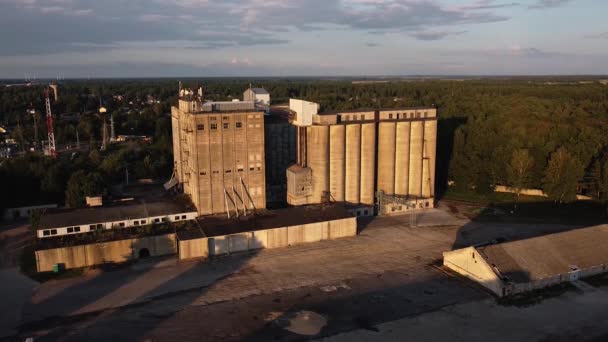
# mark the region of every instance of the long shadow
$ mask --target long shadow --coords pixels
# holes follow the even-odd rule
[[[103,292],[110,296],[116,295],[111,291],[125,291],[127,297],[131,290],[138,291],[139,284],[144,287],[144,291],[138,295],[121,301],[119,307],[109,308],[86,314],[63,318],[29,327],[39,331],[50,328],[50,332],[36,339],[53,341],[58,339],[67,340],[107,341],[112,339],[125,340],[139,340],[146,334],[211,290],[221,286],[222,280],[244,269],[246,265],[260,250],[217,257],[207,260],[191,260],[180,262],[173,266],[166,266],[156,269],[161,261],[153,261],[142,271],[129,270],[113,276],[126,276],[121,286],[110,286]],[[91,287],[94,282],[88,282],[83,288]],[[104,286],[104,282],[95,285]],[[146,284],[146,280],[154,284]]]
[[[560,204],[550,201],[535,201],[537,202],[501,203],[491,204],[480,210],[471,221],[460,228],[456,236],[452,249],[456,249],[481,244],[491,244],[519,240],[596,225],[608,223],[605,206],[601,203],[593,201],[581,201]]]
[[[456,130],[467,122],[467,117],[453,117],[444,119],[439,118],[438,123],[437,140],[436,163],[435,188],[435,194],[437,198],[442,198],[447,189],[449,165],[452,158],[454,141],[454,137]]]
[[[60,320],[65,316],[75,314],[81,311],[90,311],[89,307],[98,301],[124,286],[144,276],[149,269],[132,267],[137,264],[137,260],[133,260],[118,264],[103,264],[95,266],[89,275],[77,278],[50,280],[60,289],[55,293],[45,290],[46,298],[39,298],[35,295],[32,302],[28,304],[24,310],[22,321],[25,329],[30,329],[39,325],[43,325]],[[152,268],[166,260],[166,257],[155,257],[147,260]],[[142,246],[132,246],[131,254],[126,257],[137,257]],[[171,243],[170,239],[164,243]],[[66,284],[63,288],[62,284]]]

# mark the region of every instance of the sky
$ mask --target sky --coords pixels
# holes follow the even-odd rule
[[[113,77],[324,76],[426,75],[537,75],[608,74],[608,0],[217,0],[0,0],[0,78]]]

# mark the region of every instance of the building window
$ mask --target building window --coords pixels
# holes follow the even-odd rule
[[[389,115],[389,119],[393,119],[393,115],[391,112]]]
[[[43,232],[43,236],[49,236],[50,234],[50,230],[44,230]]]
[[[365,115],[361,115],[360,118],[360,120],[365,120]]]
[[[367,216],[368,214],[368,210],[366,210],[368,209],[364,210],[364,215]]]
[[[67,233],[75,233],[80,232],[80,227],[68,227],[67,229]]]
[[[51,231],[50,229],[50,234],[53,235],[57,235],[57,230],[56,229],[52,229]]]
[[[206,171],[205,171],[198,173],[202,176],[205,176],[206,175]]]
[[[134,220],[134,225],[137,226],[139,225],[139,221],[137,219],[135,222]]]
[[[210,129],[212,130],[216,130],[217,128],[217,124],[215,123],[211,123],[210,125]]]
[[[243,172],[243,168],[238,168],[238,172]]]
[[[120,222],[119,225],[119,227],[125,227],[126,226],[125,222]]]
[[[180,219],[179,216],[175,216],[174,219],[175,221],[176,219],[176,221]]]
[[[224,129],[229,129],[229,123],[224,123],[223,126]]]
[[[90,225],[90,230],[95,230],[96,226],[94,225]]]
[[[213,174],[219,174],[219,171],[215,170],[214,172],[213,170]]]
[[[163,217],[162,220],[162,222],[167,222],[168,220],[168,218],[167,217]]]
[[[242,122],[236,122],[236,128],[242,128]]]
[[[233,171],[231,170],[225,170],[225,173],[230,173]]]
[[[140,220],[141,224],[145,224],[148,222],[145,220],[141,220],[141,222]]]
[[[223,120],[229,120],[229,117],[227,116],[223,116]]]
[[[204,124],[198,124],[197,126],[197,130],[204,130]]]
[[[182,215],[181,218],[181,219],[185,220],[186,219],[186,215]]]
[[[155,218],[154,221],[154,223],[160,223],[160,219],[159,218]]]

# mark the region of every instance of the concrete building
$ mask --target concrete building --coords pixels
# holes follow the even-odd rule
[[[257,105],[270,106],[270,94],[263,88],[250,88],[243,93],[243,97],[244,101],[249,101],[253,102]]]
[[[391,214],[415,208],[433,207],[436,153],[437,117],[435,107],[370,110],[357,110],[329,113],[318,113],[319,104],[306,101],[291,99],[291,123],[297,127],[297,163],[287,170],[288,203],[295,205],[321,203],[326,201],[345,202],[352,205],[358,215],[371,215],[373,206],[378,203],[378,214]]]
[[[288,123],[288,111],[280,108],[271,108],[265,119],[264,128],[265,140],[266,180],[266,196],[267,206],[271,208],[285,207],[286,203],[287,193],[286,169],[296,162],[296,127]]]
[[[189,90],[181,90],[177,107],[172,107],[172,121],[175,173],[178,181],[182,184],[184,193],[189,195],[197,210],[199,215],[226,213],[237,216],[251,210],[266,208],[265,181],[264,136],[264,112],[257,109],[253,101],[223,102],[203,102],[202,89],[196,94]]]
[[[145,203],[129,203],[105,207],[96,207],[80,209],[72,209],[60,210],[43,214],[38,225],[36,234],[38,238],[45,239],[63,236],[70,236],[114,229],[119,229],[167,223],[187,221],[196,219],[198,213],[174,201],[164,201]]]
[[[500,297],[535,290],[565,282],[569,282],[608,271],[608,253],[604,250],[608,243],[608,224],[593,227],[568,231],[529,239],[479,247],[469,247],[443,253],[444,259],[444,266],[476,282],[490,290]]]

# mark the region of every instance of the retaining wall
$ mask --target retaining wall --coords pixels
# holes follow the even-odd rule
[[[343,219],[299,225],[263,230],[220,236],[179,241],[179,259],[202,258],[265,248],[277,248],[325,240],[329,240],[352,236],[356,236],[357,230],[356,217],[352,217]]]
[[[141,250],[147,249],[150,256],[158,256],[174,254],[177,252],[175,233],[164,235],[114,241],[84,245],[51,249],[35,251],[35,254],[38,272],[52,271],[55,264],[64,264],[66,269],[84,267],[107,263],[122,262],[138,258]]]

